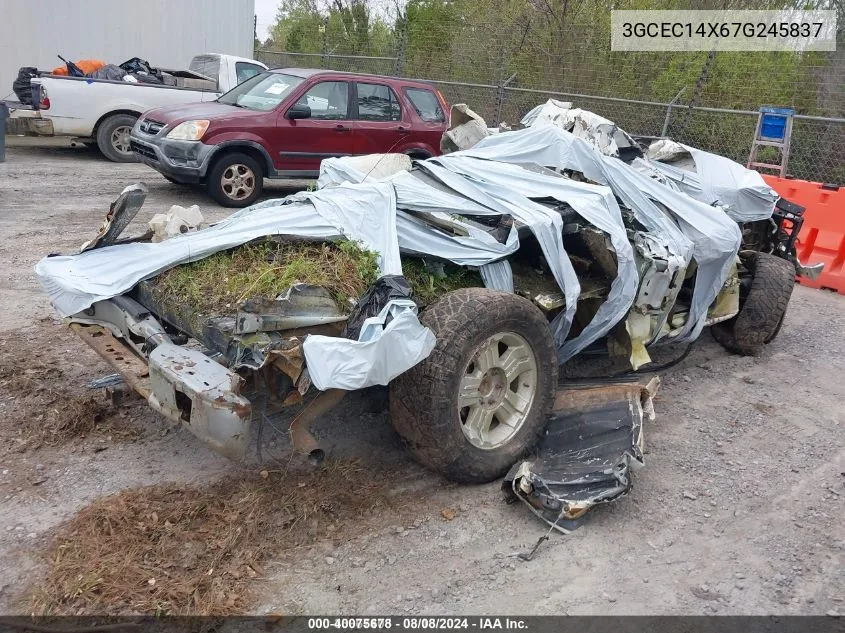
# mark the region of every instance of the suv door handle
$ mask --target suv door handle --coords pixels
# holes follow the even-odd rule
[[[400,125],[393,129],[397,130],[395,131],[404,132],[408,132],[410,131],[409,128],[403,125]]]
[[[353,128],[344,126],[345,125],[338,124],[334,129],[335,131],[340,132],[351,132]]]

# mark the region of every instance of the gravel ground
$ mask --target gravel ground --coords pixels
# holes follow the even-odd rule
[[[582,528],[568,536],[553,534],[530,563],[516,558],[547,531],[524,507],[504,505],[498,485],[455,486],[411,463],[389,425],[383,391],[349,398],[341,410],[318,423],[316,431],[330,453],[392,468],[397,493],[411,500],[411,518],[400,525],[386,512],[351,529],[357,536],[338,545],[329,540],[290,553],[266,567],[254,611],[295,613],[720,614],[845,614],[845,380],[845,296],[797,287],[780,337],[757,358],[731,356],[706,335],[683,362],[666,372],[656,405],[657,421],[646,426],[646,468],[636,473],[632,494],[593,513]],[[200,191],[170,184],[146,166],[110,164],[95,153],[58,143],[41,146],[17,140],[0,167],[0,350],[19,351],[20,373],[27,372],[29,355],[58,362],[61,387],[82,393],[88,380],[111,371],[61,326],[38,287],[32,268],[41,255],[71,251],[94,234],[111,202],[125,185],[143,179],[151,191],[139,223],[175,204],[199,204],[206,217],[215,221],[227,214]],[[22,611],[21,598],[41,569],[40,556],[53,529],[97,497],[153,483],[202,484],[237,471],[236,466],[209,451],[186,431],[172,427],[142,404],[126,408],[118,424],[138,431],[132,442],[97,434],[65,445],[19,450],[11,442],[21,404],[16,393],[0,393],[0,605],[2,614]],[[283,195],[289,188],[274,186],[269,195]],[[454,510],[454,519],[445,520],[442,510]]]

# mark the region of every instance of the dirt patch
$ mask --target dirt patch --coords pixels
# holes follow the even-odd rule
[[[160,275],[153,284],[154,294],[164,305],[186,304],[198,313],[221,315],[234,313],[245,300],[251,298],[264,298],[273,299],[296,283],[308,283],[326,288],[340,305],[345,305],[350,298],[356,300],[378,277],[377,257],[372,252],[361,249],[355,242],[345,240],[333,243],[295,242],[279,242],[268,239],[215,254],[199,261],[174,268]]]
[[[58,328],[45,328],[32,337],[3,337],[0,341],[0,392],[4,393],[4,421],[7,450],[18,452],[57,445],[93,434],[130,439],[138,438],[138,430],[117,423],[120,418],[126,417],[126,410],[113,406],[102,391],[87,389],[75,373],[76,368],[51,344],[51,339],[56,336]],[[71,337],[70,331],[61,330],[62,334]]]
[[[133,613],[224,615],[244,612],[251,605],[253,580],[263,578],[262,563],[270,557],[278,561],[288,551],[327,538],[340,543],[356,535],[365,519],[386,508],[398,516],[402,514],[402,500],[390,496],[389,478],[352,462],[333,462],[320,471],[295,474],[263,471],[258,475],[224,480],[205,489],[176,485],[147,487],[122,493],[96,501],[59,529],[46,553],[47,575],[32,593],[32,610],[39,614],[124,614]]]

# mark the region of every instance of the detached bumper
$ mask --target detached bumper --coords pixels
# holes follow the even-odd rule
[[[170,140],[165,137],[148,135],[139,132],[137,128],[133,129],[130,139],[130,147],[138,160],[178,182],[189,184],[199,183],[205,177],[214,147],[206,145],[199,141],[184,141]]]

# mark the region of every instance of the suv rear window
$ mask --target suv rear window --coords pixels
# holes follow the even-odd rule
[[[406,88],[405,93],[411,102],[414,108],[423,121],[441,123],[446,121],[446,117],[442,107],[437,97],[432,91],[420,88]]]
[[[379,84],[357,83],[358,103],[358,119],[369,121],[401,121],[401,110],[396,96],[388,86]]]

